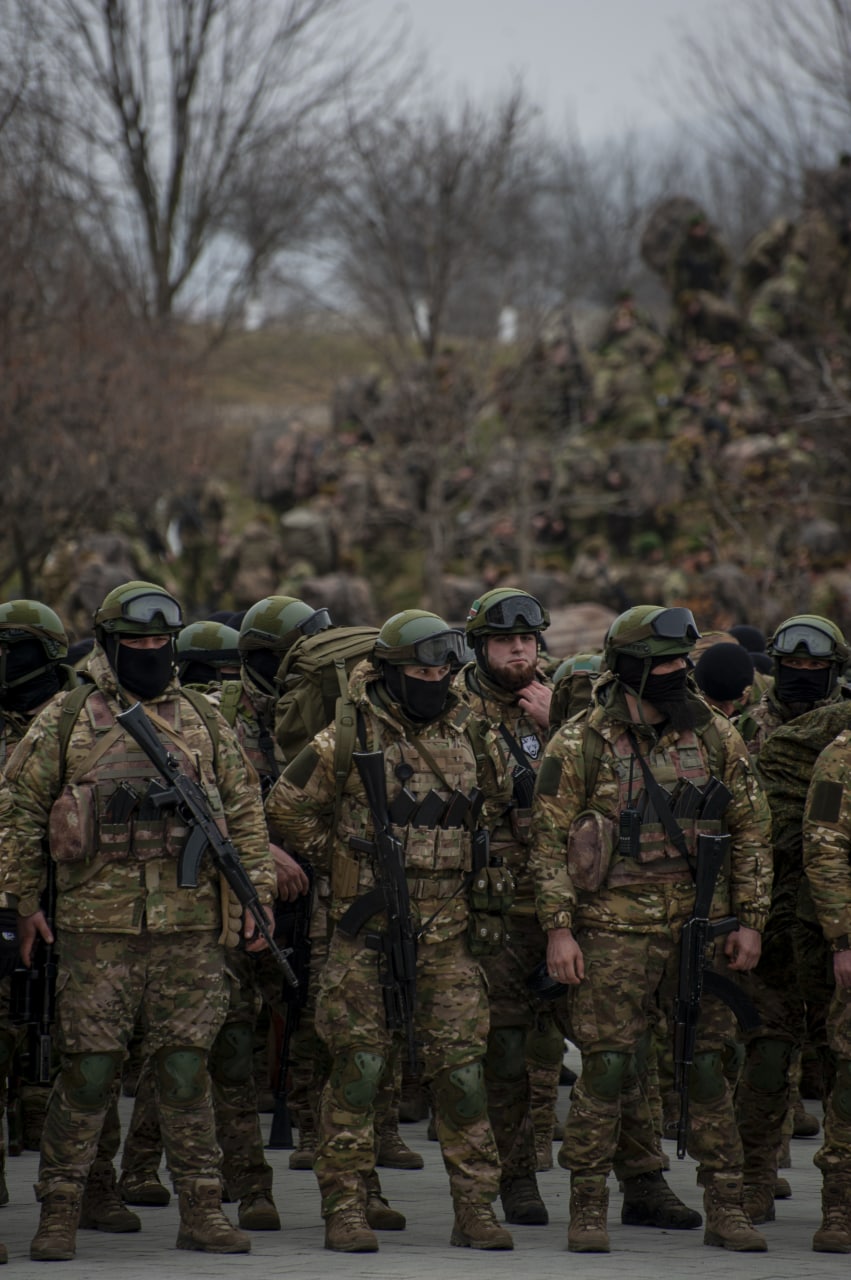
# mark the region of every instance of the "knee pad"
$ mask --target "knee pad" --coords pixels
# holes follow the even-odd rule
[[[612,1051],[603,1051],[582,1056],[582,1070],[581,1077],[584,1089],[591,1096],[601,1101],[609,1103],[613,1102],[619,1097],[625,1082],[634,1074],[634,1059],[631,1053]]]
[[[441,1072],[435,1078],[433,1084],[437,1112],[451,1128],[460,1129],[480,1119],[486,1114],[487,1102],[483,1068],[481,1062],[475,1062]]]
[[[722,1053],[718,1051],[708,1051],[695,1054],[689,1073],[689,1098],[697,1103],[709,1104],[717,1101],[726,1093],[726,1080],[724,1075]]]
[[[518,1081],[525,1078],[526,1071],[525,1034],[523,1027],[492,1028],[488,1037],[486,1059],[486,1068],[488,1076],[500,1082]]]
[[[169,1047],[158,1050],[154,1057],[154,1067],[159,1099],[162,1104],[179,1110],[192,1108],[204,1097],[207,1087],[206,1055],[202,1050],[192,1047]]]
[[[793,1047],[791,1042],[765,1037],[759,1037],[753,1041],[748,1048],[743,1077],[745,1084],[757,1092],[769,1094],[784,1092],[787,1087]]]
[[[851,1122],[851,1059],[837,1059],[835,1077],[830,1096],[829,1104],[838,1119],[846,1123]]]
[[[564,1035],[552,1016],[542,1015],[537,1018],[534,1026],[528,1033],[526,1039],[526,1054],[527,1060],[537,1066],[546,1067],[560,1066],[563,1060],[565,1050]]]
[[[71,1106],[76,1109],[96,1112],[106,1108],[112,1096],[113,1086],[124,1054],[120,1052],[67,1055],[62,1062],[62,1081],[65,1094]]]
[[[333,1063],[330,1078],[330,1088],[345,1107],[360,1111],[369,1110],[374,1104],[385,1066],[385,1056],[364,1049],[351,1049],[347,1054],[337,1054]]]
[[[214,1042],[210,1053],[209,1066],[210,1075],[215,1081],[224,1085],[245,1084],[252,1078],[253,1066],[253,1029],[249,1023],[235,1023],[223,1024]]]

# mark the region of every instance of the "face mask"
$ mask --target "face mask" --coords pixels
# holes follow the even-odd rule
[[[451,671],[439,681],[427,681],[405,675],[401,668],[386,664],[384,674],[385,683],[393,698],[399,704],[410,719],[428,723],[438,718],[443,711],[452,677]]]
[[[25,640],[10,644],[0,656],[0,705],[12,711],[26,713],[41,705],[57,693],[61,686],[61,680],[55,666],[47,661],[41,645],[36,640]]]
[[[830,691],[833,673],[830,667],[818,669],[802,669],[780,665],[776,684],[777,694],[781,702],[791,704],[800,703],[813,704],[827,697]]]
[[[686,682],[687,676],[687,669],[683,668],[661,675],[655,675],[651,672],[647,679],[643,695],[654,707],[658,702],[667,703],[685,700],[687,688]]]
[[[24,682],[4,691],[0,697],[0,705],[11,711],[26,713],[40,706],[60,691],[61,682],[57,671],[52,668]]]
[[[259,649],[248,652],[245,658],[245,665],[248,669],[251,676],[255,679],[258,686],[266,693],[276,693],[275,677],[281,661],[281,655],[272,651]]]
[[[164,691],[174,674],[175,658],[174,642],[170,637],[166,644],[154,649],[134,649],[120,643],[117,638],[110,637],[111,642],[107,649],[107,655],[120,685],[144,701],[154,698]]]

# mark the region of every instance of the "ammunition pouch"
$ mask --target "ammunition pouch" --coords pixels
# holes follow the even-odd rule
[[[579,891],[596,892],[606,880],[615,845],[615,825],[611,819],[599,811],[589,809],[579,814],[570,826],[567,843],[567,865],[572,882]]]

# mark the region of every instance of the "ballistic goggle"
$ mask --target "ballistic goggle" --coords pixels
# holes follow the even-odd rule
[[[379,644],[376,648],[376,657],[382,660],[389,661],[394,665],[418,665],[430,667],[451,666],[460,666],[466,659],[467,654],[465,637],[460,630],[449,629],[433,635],[423,638],[409,645],[390,648]]]
[[[149,593],[132,596],[103,610],[99,610],[95,620],[97,626],[105,623],[123,621],[143,626],[159,624],[168,629],[180,629],[183,624],[182,611],[177,601],[168,595],[157,593]]]
[[[811,658],[826,660],[832,657],[836,649],[837,643],[835,637],[811,624],[802,623],[789,626],[780,630],[770,641],[770,651],[783,656],[791,656],[800,648],[804,648]]]
[[[680,607],[672,607],[664,610],[650,620],[647,624],[655,636],[664,639],[681,640],[693,643],[700,639],[700,634],[692,613],[689,609]]]
[[[483,616],[487,627],[510,630],[521,624],[530,632],[539,631],[549,625],[549,617],[538,601],[533,597],[517,595],[508,597],[493,604],[486,609]]]

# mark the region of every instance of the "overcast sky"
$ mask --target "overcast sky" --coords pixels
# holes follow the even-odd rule
[[[570,120],[577,126],[582,139],[588,142],[627,128],[650,129],[664,125],[668,117],[658,92],[676,55],[681,35],[686,29],[704,41],[729,16],[734,0],[535,0],[365,0],[381,25],[393,14],[407,17],[413,46],[427,49],[434,74],[447,93],[465,87],[475,96],[495,92],[519,73],[532,99],[543,108],[547,121],[556,128]]]

